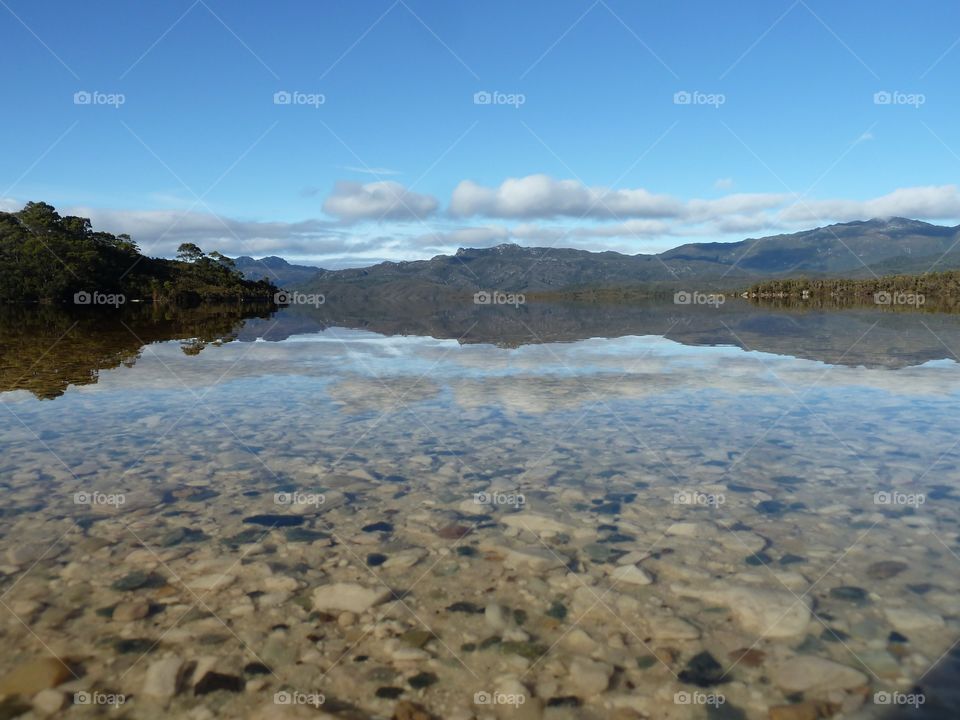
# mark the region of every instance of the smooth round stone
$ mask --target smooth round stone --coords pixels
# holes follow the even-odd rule
[[[149,613],[150,607],[149,603],[143,600],[136,600],[128,602],[124,602],[117,605],[112,614],[112,619],[119,622],[132,622],[146,617]]]

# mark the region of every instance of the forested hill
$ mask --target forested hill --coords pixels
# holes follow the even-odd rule
[[[50,302],[84,304],[122,304],[133,300],[193,304],[210,301],[272,299],[276,288],[266,280],[248,281],[235,269],[233,261],[218,252],[205,253],[195,245],[187,243],[180,246],[177,260],[146,257],[130,237],[94,230],[88,218],[60,215],[51,205],[41,202],[30,202],[19,212],[0,212],[0,302]]]

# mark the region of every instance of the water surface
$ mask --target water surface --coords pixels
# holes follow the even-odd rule
[[[198,705],[230,718],[302,711],[282,701],[323,697],[322,711],[344,717],[390,717],[399,701],[414,700],[439,717],[768,717],[776,706],[806,703],[836,717],[950,717],[960,611],[957,504],[960,319],[952,315],[892,313],[865,309],[801,312],[730,303],[718,309],[657,305],[408,308],[388,303],[362,308],[236,312],[65,316],[49,308],[3,314],[0,380],[8,422],[0,428],[3,523],[0,540],[5,648],[0,675],[47,656],[68,664],[65,691],[122,695],[128,717],[184,716]],[[174,665],[183,680],[172,697],[151,698],[157,676]],[[923,694],[923,709],[882,704]],[[62,713],[81,717],[98,709],[75,704]],[[523,704],[484,704],[488,698],[524,697]]]

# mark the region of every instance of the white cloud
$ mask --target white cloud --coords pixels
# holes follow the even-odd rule
[[[618,190],[601,187],[588,187],[575,180],[557,180],[542,173],[521,178],[509,178],[496,188],[485,187],[469,180],[462,181],[453,192],[449,210],[452,215],[461,217],[482,216],[506,218],[545,218],[568,217],[613,218],[620,217],[674,217],[682,211],[682,203],[667,195],[656,195],[644,189],[632,189]]]
[[[734,186],[734,181],[732,177],[725,177],[723,178],[718,178],[714,183],[714,188],[721,190],[731,190]]]
[[[407,190],[403,185],[394,181],[380,181],[364,184],[348,181],[338,181],[333,191],[326,199],[323,206],[325,212],[345,222],[355,222],[365,220],[418,220],[429,216],[435,212],[439,204],[435,197]]]
[[[823,219],[841,222],[845,221],[900,216],[918,219],[954,219],[960,217],[960,189],[955,185],[901,188],[882,196],[864,201],[836,199],[826,200],[803,200],[786,207],[780,216],[784,220],[799,223],[815,222],[821,225]]]

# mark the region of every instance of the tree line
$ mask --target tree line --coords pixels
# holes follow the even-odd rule
[[[60,215],[53,206],[43,202],[28,202],[21,211],[0,213],[0,302],[40,302],[71,303],[84,294],[99,293],[123,297],[125,301],[137,300],[158,303],[197,304],[201,302],[243,300],[271,300],[277,288],[266,280],[246,281],[230,259],[218,252],[205,253],[194,243],[180,245],[177,259],[152,258],[142,254],[136,243],[126,234],[115,235],[93,229],[89,218]]]

